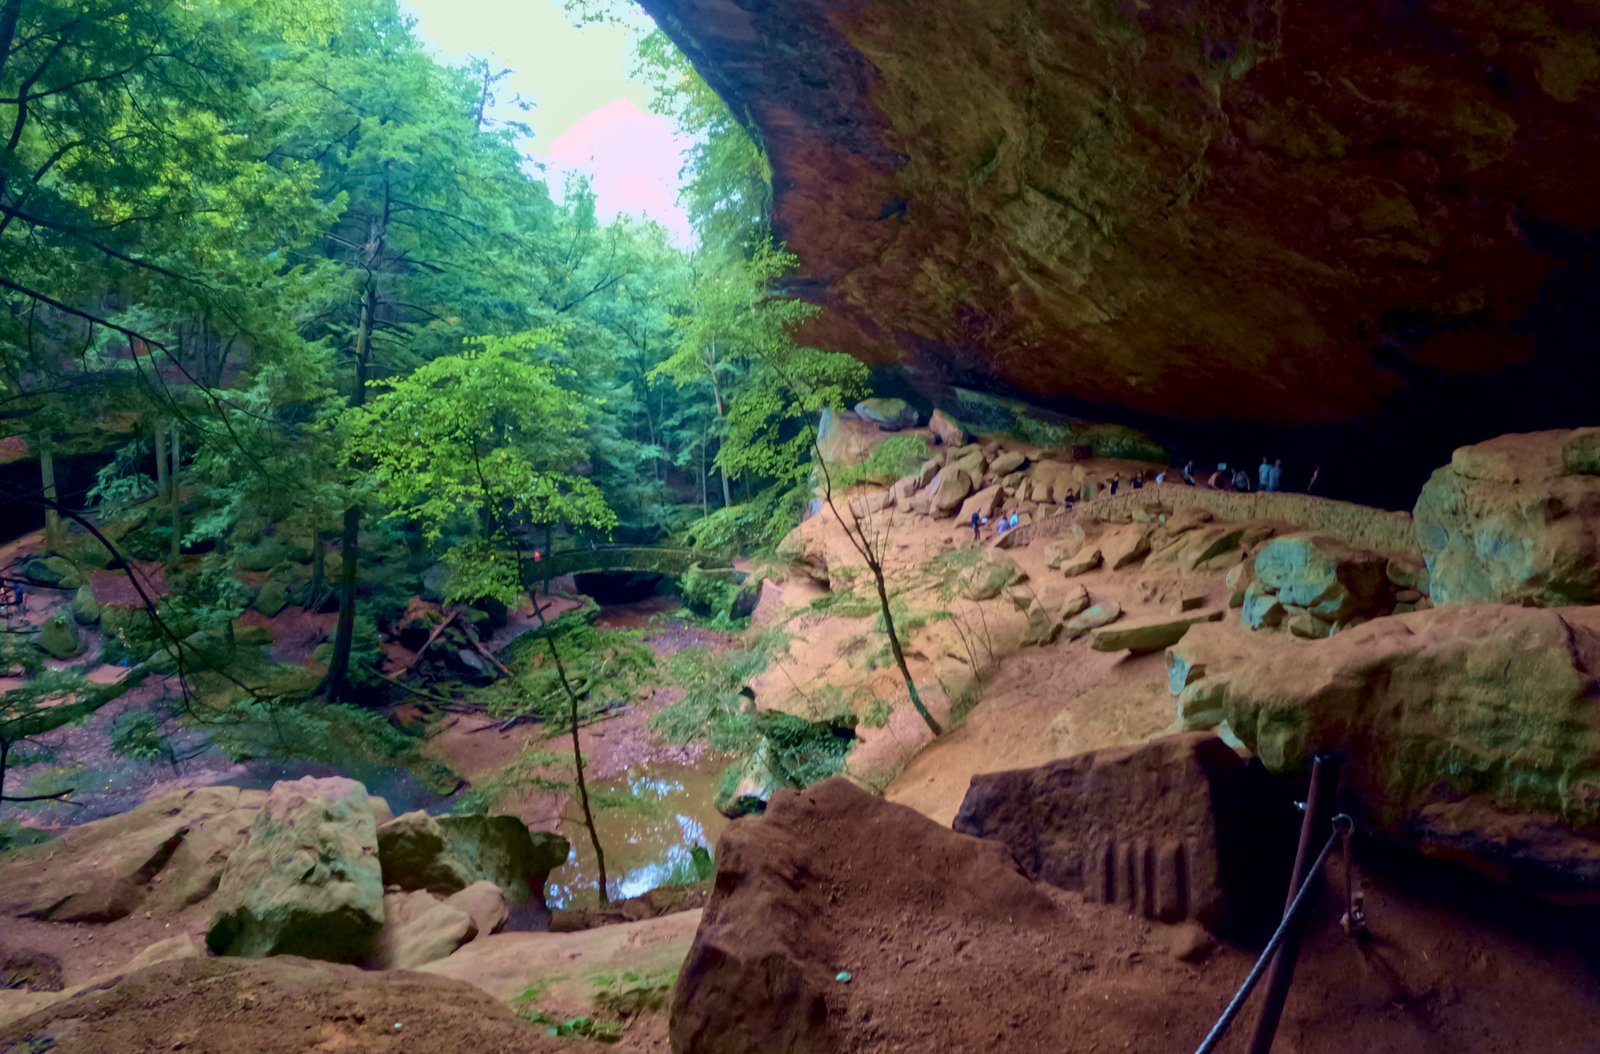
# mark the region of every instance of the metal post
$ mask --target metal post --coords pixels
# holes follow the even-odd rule
[[[1313,766],[1298,848],[1286,903],[1292,904],[1301,885],[1308,880],[1307,871],[1327,828],[1333,807],[1339,769],[1339,759],[1330,753],[1313,756]],[[1295,970],[1306,917],[1304,911],[1292,924],[1271,966],[1261,1010],[1250,1047],[1250,1054],[1270,1054]]]

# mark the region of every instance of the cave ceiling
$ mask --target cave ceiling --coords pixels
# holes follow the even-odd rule
[[[1534,366],[1588,361],[1587,332],[1559,320],[1587,310],[1600,205],[1600,4],[1472,0],[1360,3],[965,0],[642,0],[644,5],[765,145],[773,168],[775,229],[802,260],[795,291],[825,308],[806,335],[815,343],[941,380],[1182,420],[1314,426],[1378,419],[1395,399],[1494,395],[1497,376]]]

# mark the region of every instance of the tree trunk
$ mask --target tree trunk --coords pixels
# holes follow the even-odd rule
[[[326,681],[326,693],[329,701],[338,701],[346,695],[356,609],[357,567],[361,510],[353,506],[345,509],[343,523],[340,604],[334,639]]]
[[[320,604],[326,584],[325,554],[320,530],[314,525],[311,531],[311,549],[313,556],[313,579],[310,589],[310,596],[307,607],[314,611]]]
[[[352,648],[358,575],[359,533],[362,511],[358,506],[352,505],[344,511],[341,547],[341,580],[340,605],[326,683],[326,694],[330,701],[337,700],[345,694]],[[351,406],[358,407],[365,405],[367,358],[373,324],[375,297],[373,285],[369,279],[363,298],[356,340],[355,382],[351,397]]]
[[[176,568],[180,558],[182,534],[182,512],[180,471],[181,447],[180,434],[175,422],[171,430],[170,450],[169,493],[171,534],[169,554],[169,566]]]
[[[170,486],[166,428],[164,422],[158,422],[153,429],[157,493],[157,501],[164,505],[169,499],[169,490]]]
[[[579,731],[578,699],[571,687],[567,685],[572,744],[576,784],[585,825],[590,837],[592,847],[596,855],[598,896],[601,904],[609,903],[608,883],[603,849],[594,819],[586,783],[584,762]],[[556,657],[556,648],[553,638],[547,638],[552,656]],[[566,684],[564,670],[561,677]]]
[[[48,503],[45,513],[44,548],[48,551],[58,551],[64,544],[64,535],[61,518],[54,505],[58,500],[58,496],[52,440],[50,433],[46,431],[39,434],[39,454],[42,495]]]
[[[709,511],[708,498],[707,448],[709,439],[702,435],[700,445],[700,467],[699,478],[700,500],[703,515],[708,515]]]
[[[585,765],[579,732],[579,699],[569,680],[557,646],[537,600],[524,582],[524,590],[528,591],[540,626],[546,633],[546,643],[560,682],[568,699],[575,782],[584,823],[596,858],[598,894],[601,905],[609,903],[608,884],[604,851],[594,819],[586,782]],[[520,549],[517,554],[518,567],[526,567]]]
[[[710,353],[708,362],[716,409],[719,422],[725,419],[725,410],[716,373],[715,342],[713,337],[710,342]],[[732,503],[730,487],[726,469],[722,469],[720,473],[724,504],[724,508],[730,507]]]
[[[869,562],[880,602],[880,606],[893,656],[901,673],[913,706],[935,736],[942,735],[942,728],[925,706],[910,671],[895,627],[881,562],[875,559]]]
[[[831,475],[821,449],[817,429],[811,428],[810,435],[812,449],[823,478],[825,501],[853,546],[871,571],[892,653],[903,679],[913,706],[935,736],[942,735],[943,729],[923,703],[903,651],[894,622],[880,553],[868,532],[851,511],[852,519],[848,524],[834,502]],[[888,534],[886,529],[882,539],[887,546]]]

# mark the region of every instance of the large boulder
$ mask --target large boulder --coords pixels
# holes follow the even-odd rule
[[[60,555],[29,559],[23,566],[22,575],[32,582],[47,586],[53,586],[68,590],[75,590],[85,583],[82,574],[71,561]]]
[[[141,910],[171,914],[208,897],[216,888],[229,859],[239,848],[267,794],[230,787],[212,787],[175,792],[147,802],[126,813],[74,827],[55,841],[11,854],[0,868],[0,914],[62,922],[111,922]]]
[[[474,879],[492,881],[503,890],[510,901],[519,904],[536,899],[542,906],[544,885],[549,873],[566,862],[570,853],[570,845],[566,838],[550,832],[531,832],[523,821],[515,816],[469,814],[438,817],[450,850],[461,859]]]
[[[973,490],[973,475],[960,464],[948,464],[941,468],[929,486],[930,511],[933,515],[943,517],[954,515]]]
[[[1356,617],[1372,617],[1392,609],[1393,603],[1386,570],[1388,557],[1356,548],[1328,536],[1304,533],[1273,538],[1260,549],[1254,561],[1255,582],[1246,588],[1243,618],[1253,629],[1271,626],[1282,613],[1306,612],[1327,624],[1340,624]]]
[[[500,931],[509,919],[509,911],[504,893],[497,884],[486,880],[480,880],[445,898],[444,903],[461,910],[471,918],[479,937],[491,935]]]
[[[1092,631],[1090,635],[1091,649],[1098,651],[1127,651],[1137,655],[1160,651],[1180,641],[1192,627],[1200,623],[1218,621],[1224,616],[1221,608],[1121,621]]]
[[[1065,621],[1061,632],[1069,640],[1076,640],[1092,631],[1117,621],[1122,616],[1122,608],[1114,601],[1101,601]]]
[[[417,810],[389,821],[377,829],[378,852],[384,886],[444,895],[454,894],[481,880],[497,884],[512,902],[521,903],[542,895],[548,873],[565,862],[571,849],[565,837],[547,832],[531,832],[518,817],[471,814],[437,818]]]
[[[1080,549],[1076,554],[1063,558],[1058,568],[1064,577],[1075,577],[1086,573],[1102,566],[1104,559],[1101,549],[1097,546]]]
[[[34,640],[34,646],[57,661],[70,659],[82,653],[84,649],[82,639],[73,619],[64,613],[58,613],[47,618],[41,626]]]
[[[91,625],[99,620],[101,613],[100,606],[90,585],[84,584],[76,590],[69,604],[69,611],[74,621],[81,625]]]
[[[974,512],[984,519],[994,516],[1000,505],[1002,496],[1000,485],[991,485],[970,496],[962,505],[957,515],[958,523],[964,524],[969,523]]]
[[[998,479],[1017,471],[1027,464],[1027,456],[1019,451],[1009,451],[998,454],[987,466],[987,473],[991,478]]]
[[[867,398],[855,404],[854,410],[863,419],[877,425],[883,431],[898,431],[915,426],[919,420],[917,412],[903,400],[896,398]]]
[[[1135,914],[1169,923],[1192,919],[1214,929],[1223,927],[1252,901],[1239,887],[1249,884],[1250,839],[1263,837],[1262,826],[1251,821],[1245,761],[1217,735],[1187,732],[1139,746],[1098,751],[1028,769],[976,775],[953,824],[956,831],[1006,844],[1024,874],[1097,901],[1120,904]]]
[[[379,969],[411,969],[444,958],[478,935],[477,923],[462,907],[445,902],[426,891],[388,893],[383,896],[384,921],[375,944],[370,964]]]
[[[232,855],[217,890],[207,944],[215,954],[251,957],[290,954],[341,962],[358,962],[367,958],[384,920],[383,890],[374,811],[361,784],[341,777],[307,778],[274,784],[254,821],[244,845]]]
[[[1100,542],[1099,548],[1105,563],[1111,570],[1119,570],[1139,561],[1151,552],[1152,529],[1142,524],[1128,524],[1111,529]]]
[[[858,954],[842,946],[853,928],[879,923],[895,933],[902,924],[920,934],[947,933],[978,950],[1020,929],[1054,927],[1058,916],[1049,897],[1020,874],[1004,845],[965,837],[837,778],[802,791],[777,794],[764,816],[738,820],[727,828],[717,848],[717,881],[674,992],[671,1019],[672,1050],[685,1054],[754,1054],[771,1051],[805,1054],[876,1048],[857,1046],[841,1004],[854,996],[850,970],[868,971]],[[1036,968],[1020,962],[1010,977],[971,977],[972,995],[981,999],[988,989],[1025,982]],[[889,976],[862,972],[862,988]],[[914,1041],[907,1049],[931,1049]]]
[[[378,827],[376,834],[379,860],[384,888],[395,887],[409,891],[425,891],[446,896],[466,888],[476,880],[465,862],[447,846],[444,829],[435,818],[419,810],[404,814]]]
[[[1542,606],[1600,603],[1600,466],[1594,452],[1600,449],[1600,428],[1509,435],[1454,451],[1450,465],[1436,471],[1424,486],[1413,512],[1417,540],[1426,561],[1432,600],[1439,605],[1491,601]]]
[[[289,582],[283,578],[277,577],[270,577],[263,581],[251,605],[253,610],[266,617],[271,618],[282,612],[289,605]]]
[[[1210,727],[1222,721],[1274,772],[1300,772],[1313,750],[1340,750],[1346,758],[1341,782],[1350,805],[1372,828],[1397,841],[1472,863],[1487,873],[1544,895],[1600,902],[1600,638],[1600,608],[1570,608],[1560,612],[1509,606],[1472,605],[1438,608],[1369,622],[1325,640],[1303,641],[1282,634],[1254,634],[1234,622],[1195,626],[1169,653],[1171,688],[1179,694],[1179,712],[1188,727]]]
[[[1033,596],[1025,611],[1028,622],[1021,639],[1023,646],[1051,643],[1061,634],[1065,621],[1080,614],[1089,608],[1091,603],[1089,595],[1083,586],[1077,585],[1060,592],[1048,586],[1041,587],[1040,592]]]
[[[958,448],[965,445],[968,437],[965,429],[941,409],[934,409],[928,425],[937,443],[950,448]]]
[[[1027,574],[1010,558],[999,553],[985,552],[977,564],[964,573],[960,594],[968,600],[981,601],[996,598],[1007,588],[1026,580]]]

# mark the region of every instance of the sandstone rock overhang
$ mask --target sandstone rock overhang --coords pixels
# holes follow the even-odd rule
[[[1442,5],[1383,0],[1335,4],[1036,2],[1002,0],[640,0],[770,152],[777,232],[800,256],[805,275],[795,289],[826,307],[810,338],[877,362],[908,362],[927,375],[1179,419],[1293,426],[1385,422],[1446,401],[1458,442],[1526,426],[1508,382],[1555,405],[1571,394],[1548,379],[1594,368],[1570,319],[1600,283],[1592,270],[1600,201],[1591,188],[1600,169],[1600,9],[1545,0]]]

